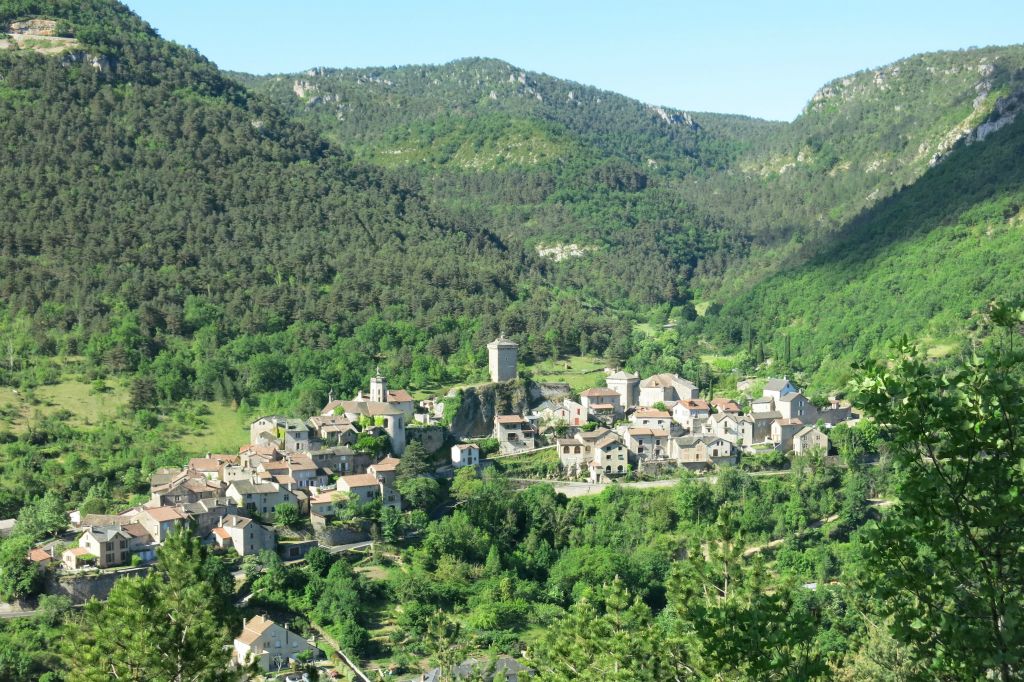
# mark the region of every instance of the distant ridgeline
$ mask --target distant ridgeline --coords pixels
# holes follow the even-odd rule
[[[226,76],[196,52],[166,41],[122,5],[106,0],[33,2],[0,2],[0,108],[0,286],[3,383],[39,383],[59,372],[48,356],[78,359],[89,372],[130,372],[152,380],[158,398],[256,399],[268,391],[288,392],[288,400],[317,405],[329,390],[352,391],[368,378],[377,360],[397,382],[415,389],[485,378],[484,343],[502,331],[520,344],[523,365],[559,355],[597,355],[636,371],[700,371],[706,355],[727,355],[737,372],[783,366],[818,392],[841,384],[850,361],[875,353],[896,333],[920,336],[940,355],[959,348],[966,314],[994,296],[1020,291],[1020,275],[1012,268],[1019,246],[1019,97],[1024,48],[1008,47],[924,55],[834,81],[821,89],[794,123],[671,110],[486,59],[390,69],[315,69],[295,76]]]

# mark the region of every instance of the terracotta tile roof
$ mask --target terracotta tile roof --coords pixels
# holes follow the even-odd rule
[[[358,414],[368,416],[396,416],[404,413],[399,409],[386,403],[371,401],[342,401],[342,407],[346,413]]]
[[[378,486],[379,482],[374,474],[356,474],[339,477],[339,486],[343,481],[345,486],[351,489],[361,487]]]
[[[124,524],[121,528],[134,538],[139,538],[148,537],[149,535],[148,531],[139,523]]]
[[[620,370],[612,374],[607,377],[608,380],[638,380],[639,376],[631,373]]]
[[[519,415],[500,415],[495,417],[495,421],[500,424],[513,424],[528,423],[526,419]]]
[[[274,480],[283,485],[294,484],[296,481],[291,475],[287,474],[280,474],[274,476]]]
[[[580,393],[581,397],[585,396],[588,397],[618,397],[619,393],[609,388],[595,387],[586,390]]]
[[[643,408],[638,410],[632,415],[636,418],[663,419],[667,420],[671,419],[671,415],[666,411],[650,408]]]
[[[330,503],[334,501],[335,496],[339,492],[336,490],[330,490],[328,491],[322,491],[312,498],[310,500],[311,503],[316,504]]]
[[[89,554],[89,549],[82,547],[74,547],[66,551],[70,552],[74,556],[81,556]]]
[[[401,460],[392,456],[388,456],[376,463],[371,465],[376,472],[386,472],[395,471]]]
[[[227,540],[231,537],[227,530],[221,527],[217,527],[212,530],[212,533],[225,540]]]
[[[388,390],[388,402],[413,402],[412,396],[404,389]]]
[[[52,560],[53,558],[48,552],[41,548],[32,548],[28,554],[28,558],[30,561],[39,562]]]
[[[710,411],[710,407],[707,401],[700,399],[685,399],[679,402],[689,410],[693,411],[697,410]]]
[[[710,403],[720,411],[737,412],[741,411],[739,404],[732,400],[725,398],[714,398]]]
[[[321,416],[328,416],[334,414],[334,410],[342,406],[343,401],[339,400],[332,400],[325,405],[321,412]]]
[[[250,646],[258,640],[267,629],[274,625],[274,622],[263,616],[256,616],[245,623],[242,633],[235,639]]]
[[[208,472],[216,472],[220,470],[221,462],[211,458],[191,458],[188,464],[189,468],[199,471]]]
[[[479,447],[477,444],[467,443],[462,443],[454,445],[458,450],[479,449]]]
[[[173,507],[157,507],[147,509],[143,512],[147,514],[156,521],[160,522],[183,519],[186,517]]]
[[[804,423],[801,419],[797,418],[791,418],[787,419],[781,419],[775,422],[781,426],[788,426],[803,425]]]

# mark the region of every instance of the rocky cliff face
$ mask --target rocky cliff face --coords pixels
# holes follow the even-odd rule
[[[524,414],[529,405],[530,389],[521,379],[510,382],[498,384],[489,384],[464,389],[460,406],[451,421],[449,429],[455,438],[470,438],[485,437],[492,434],[495,414]]]

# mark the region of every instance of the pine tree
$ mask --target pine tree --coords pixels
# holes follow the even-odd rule
[[[225,602],[217,592],[220,581],[208,581],[205,552],[188,527],[171,532],[161,549],[154,570],[144,578],[123,578],[114,585],[106,602],[91,601],[86,605],[81,621],[74,627],[65,652],[69,682],[106,682],[115,679],[167,682],[231,682],[242,679],[243,672],[228,667],[231,637],[226,623],[230,614],[216,610],[216,605]]]

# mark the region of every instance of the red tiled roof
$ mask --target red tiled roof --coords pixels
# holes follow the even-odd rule
[[[53,557],[46,551],[40,548],[32,548],[28,554],[28,559],[31,561],[38,562],[52,560]]]

